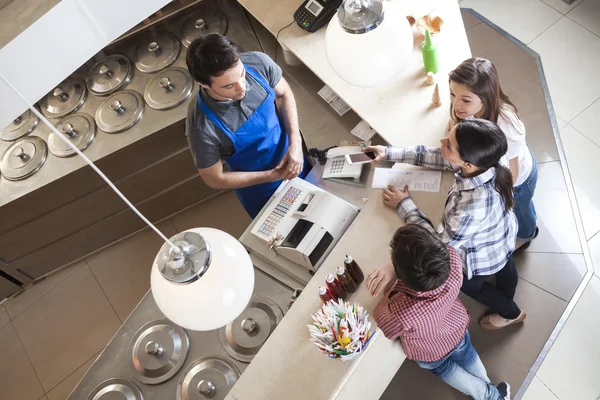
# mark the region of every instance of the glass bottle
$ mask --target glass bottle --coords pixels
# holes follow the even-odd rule
[[[352,278],[348,271],[346,271],[344,266],[338,266],[336,269],[336,273],[337,277],[343,285],[347,293],[354,293],[358,287],[356,283]]]
[[[349,272],[351,276],[357,285],[360,285],[364,280],[364,273],[360,267],[351,255],[346,255],[344,261],[344,265],[345,269]]]
[[[331,292],[323,286],[319,285],[318,288],[318,293],[322,303],[326,303],[331,300],[335,300]]]
[[[326,285],[335,296],[336,300],[341,298],[342,300],[346,300],[347,294],[343,286],[342,282],[335,278],[336,277],[332,274],[328,274],[326,278]]]

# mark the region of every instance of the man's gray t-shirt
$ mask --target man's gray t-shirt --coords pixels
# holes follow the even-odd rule
[[[211,167],[221,160],[225,160],[233,154],[235,150],[232,142],[226,134],[209,120],[199,107],[196,97],[189,104],[186,122],[186,134],[190,148],[196,167],[200,169]],[[240,101],[233,100],[223,101],[213,100],[201,87],[200,92],[202,100],[231,131],[235,133],[246,121],[264,100],[267,96],[267,91],[246,71],[247,88],[245,97]],[[282,76],[282,69],[267,55],[260,52],[246,52],[241,54],[240,59],[245,65],[249,66],[265,79],[272,88],[278,84]]]

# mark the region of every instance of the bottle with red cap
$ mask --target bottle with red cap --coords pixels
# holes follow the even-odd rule
[[[320,298],[323,303],[326,303],[331,300],[335,300],[333,295],[330,290],[327,289],[323,286],[319,285],[318,288],[318,293]]]
[[[344,288],[342,283],[332,274],[331,273],[327,275],[326,280],[326,285],[331,292],[335,295],[336,299],[339,299],[346,300],[347,294]]]
[[[347,293],[353,293],[357,290],[358,286],[344,266],[343,265],[336,268],[336,278],[342,282],[343,286]]]
[[[351,255],[346,255],[344,261],[344,265],[345,269],[349,272],[351,276],[357,285],[360,285],[364,280],[364,274],[362,270],[358,264]]]

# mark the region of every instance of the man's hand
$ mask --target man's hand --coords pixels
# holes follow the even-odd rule
[[[298,176],[302,172],[303,168],[303,163],[304,159],[302,150],[302,146],[296,146],[290,145],[287,150],[284,156],[280,162],[275,169],[278,171],[284,180],[290,180]]]
[[[391,185],[388,185],[388,189],[384,189],[382,194],[384,205],[396,210],[397,205],[404,199],[410,196],[407,184],[402,191]]]
[[[396,282],[397,278],[392,262],[390,261],[380,268],[370,273],[367,277],[365,281],[366,287],[370,294],[374,297],[387,293],[393,286]]]

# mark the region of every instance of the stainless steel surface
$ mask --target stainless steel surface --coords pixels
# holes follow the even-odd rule
[[[194,82],[189,72],[185,69],[177,67],[173,67],[164,70],[155,75],[145,88],[144,94],[144,98],[147,104],[152,108],[158,110],[167,110],[177,106],[186,100],[192,92],[194,87]]]
[[[98,61],[90,70],[86,79],[86,84],[87,88],[92,94],[101,96],[110,94],[125,87],[132,79],[134,71],[131,62],[126,56],[118,54],[114,54]]]
[[[101,130],[107,133],[117,133],[122,132],[130,128],[134,125],[141,119],[144,112],[145,105],[142,97],[138,92],[131,90],[123,90],[115,93],[106,98],[102,104],[98,108],[96,112],[95,119],[98,126]]]
[[[84,151],[93,141],[96,134],[96,125],[92,117],[86,114],[79,113],[68,116],[59,121],[55,126],[61,132],[81,151]],[[51,153],[58,157],[68,157],[77,154],[62,139],[52,132],[49,137],[48,142],[48,146]]]
[[[182,232],[170,238],[170,240],[177,248],[172,248],[168,243],[164,243],[161,248],[157,258],[158,268],[164,278],[172,282],[183,284],[189,284],[199,279],[206,273],[210,266],[211,258],[211,250],[210,243],[206,242],[202,236],[194,232]]]
[[[204,35],[212,33],[219,33],[226,36],[228,29],[228,24],[227,19],[221,12],[208,9],[205,9],[189,17],[184,23],[180,35],[182,43],[185,47],[188,47],[192,41]]]
[[[150,322],[141,328],[131,340],[128,353],[130,357],[130,370],[136,379],[147,384],[159,384],[173,377],[185,363],[189,348],[189,339],[184,329],[171,323],[167,320],[160,320]]]
[[[178,382],[176,400],[196,400],[206,399],[223,400],[241,375],[239,369],[230,361],[225,358],[219,357],[205,357],[194,361],[189,365],[181,376]]]
[[[248,306],[239,317],[224,327],[220,329],[220,340],[225,350],[229,355],[237,360],[244,362],[251,362],[254,357],[268,338],[283,317],[283,313],[279,307],[272,301],[267,298],[256,296],[251,299]]]
[[[144,398],[139,388],[132,382],[127,380],[115,378],[116,379],[110,379],[97,386],[88,397],[88,400],[143,400]]]
[[[39,118],[29,109],[18,117],[10,124],[0,131],[0,140],[9,141],[13,141],[18,139],[30,133],[35,129],[39,122]]]
[[[19,140],[9,147],[4,154],[0,168],[3,177],[12,181],[22,180],[37,172],[41,168],[47,159],[48,149],[47,144],[41,138],[33,136],[28,136]]]
[[[147,36],[141,39],[135,57],[135,65],[138,70],[145,73],[151,73],[159,71],[173,64],[178,57],[181,51],[181,44],[178,38],[174,35],[168,32],[164,32],[155,36]]]
[[[58,118],[76,111],[82,106],[87,96],[87,91],[83,81],[79,79],[68,78],[42,99],[41,104],[41,110],[44,115],[49,118]]]
[[[119,330],[70,395],[67,400],[76,400],[87,399],[96,386],[101,382],[115,377],[134,381],[143,393],[146,400],[163,400],[176,398],[177,384],[184,371],[193,361],[206,356],[217,356],[228,358],[227,354],[221,345],[218,330],[204,332],[186,331],[189,338],[189,353],[182,369],[172,378],[158,385],[149,385],[135,380],[128,364],[130,358],[128,351],[129,345],[136,332],[150,321],[160,320],[165,318],[156,305],[150,290],[144,297]],[[255,268],[255,280],[254,295],[268,298],[276,304],[281,310],[287,310],[287,306],[293,293],[292,289],[283,285]],[[247,368],[247,364],[234,359],[230,359],[231,363],[237,367],[242,373]],[[210,386],[204,383],[203,388]]]

